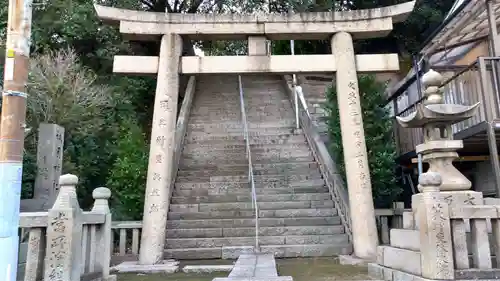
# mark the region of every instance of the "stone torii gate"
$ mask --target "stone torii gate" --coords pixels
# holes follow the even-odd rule
[[[342,135],[351,213],[354,253],[357,257],[371,259],[375,258],[378,241],[360,102],[357,73],[387,72],[399,70],[398,54],[380,54],[354,55],[353,40],[386,36],[393,28],[393,23],[404,21],[414,7],[415,1],[382,8],[355,11],[264,15],[173,14],[136,11],[95,5],[99,18],[110,23],[119,24],[120,32],[132,40],[162,40],[159,56],[115,56],[113,71],[117,73],[142,74],[157,74],[157,83],[152,128],[141,244],[139,263],[145,265],[162,262],[163,255],[172,173],[172,165],[179,83],[179,74],[195,75],[200,74],[231,73],[243,74],[260,73],[290,74],[297,73],[336,73]],[[249,56],[182,57],[182,36],[195,40],[248,40]],[[332,55],[284,55],[274,56],[266,53],[265,40],[292,40],[302,40],[331,39]]]

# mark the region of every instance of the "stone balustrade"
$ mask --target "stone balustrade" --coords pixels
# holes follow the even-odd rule
[[[109,189],[103,187],[97,188],[93,191],[94,205],[91,211],[82,211],[78,203],[76,194],[77,176],[66,174],[59,178],[60,191],[54,204],[47,212],[29,212],[20,214],[20,224],[21,232],[27,235],[27,243],[21,243],[28,247],[24,256],[22,246],[20,252],[20,261],[25,260],[25,264],[20,264],[18,272],[18,280],[72,281],[97,280],[107,281],[116,279],[116,276],[110,274],[111,242],[111,215],[108,203],[111,193]]]
[[[116,256],[138,255],[139,251],[140,237],[142,230],[142,221],[119,221],[117,222],[113,222],[112,226],[113,232],[113,244],[114,246],[112,254]]]
[[[390,244],[390,228],[403,228],[403,216],[405,212],[409,212],[412,209],[404,209],[404,202],[394,202],[392,208],[382,209],[375,209],[375,213],[378,233],[379,235],[379,242],[383,245]]]
[[[454,261],[456,270],[474,269],[486,269],[499,268],[500,264],[500,205],[485,205],[481,206],[467,206],[453,207],[449,208],[449,213]]]
[[[142,221],[116,221],[112,223],[112,256],[117,257],[120,261],[122,257],[135,256],[139,253],[140,238],[142,231]],[[403,213],[409,211],[409,209],[404,209],[404,202],[394,202],[393,208],[381,209],[376,209],[375,214],[377,218],[377,224],[379,233],[379,237],[381,244],[389,244],[390,238],[390,228],[403,228]]]

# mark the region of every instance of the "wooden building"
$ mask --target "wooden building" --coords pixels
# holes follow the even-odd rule
[[[500,193],[500,166],[497,147],[500,139],[500,109],[499,105],[500,73],[500,42],[497,27],[500,22],[500,0],[457,0],[442,24],[437,28],[424,45],[419,54],[421,58],[405,77],[387,90],[387,106],[391,107],[395,116],[406,116],[415,110],[416,105],[421,102],[423,96],[419,78],[429,68],[441,73],[445,78],[442,88],[446,103],[474,104],[481,102],[479,112],[474,118],[464,121],[453,126],[454,138],[464,140],[464,146],[455,164],[473,182],[473,189],[484,192],[485,196],[493,196]],[[412,189],[416,191],[419,157],[415,153],[415,146],[423,142],[422,129],[410,129],[402,128],[395,123],[394,130],[397,147],[399,164],[404,167],[404,180]]]

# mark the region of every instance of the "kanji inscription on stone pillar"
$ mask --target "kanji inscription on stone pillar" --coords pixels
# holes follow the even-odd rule
[[[160,50],[157,85],[154,105],[154,109],[146,189],[139,263],[145,265],[157,264],[162,262],[164,249],[171,178],[172,174],[173,146],[175,139],[175,132],[179,82],[179,61],[182,49],[182,41],[179,35],[173,34],[167,34],[162,37]]]
[[[339,32],[333,36],[331,44],[338,70],[336,73],[336,83],[337,95],[344,151],[344,156],[348,188],[351,215],[353,238],[354,253],[357,257],[365,259],[373,259],[376,255],[376,250],[378,243],[378,236],[375,221],[375,216],[367,154],[363,124],[355,57],[353,46],[353,41],[351,35],[345,32]]]

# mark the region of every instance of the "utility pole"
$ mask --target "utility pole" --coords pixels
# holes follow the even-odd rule
[[[6,51],[4,70],[4,82],[2,94],[2,108],[0,124],[0,242],[0,280],[12,281],[16,280],[17,272],[19,240],[18,231],[22,173],[22,166],[26,109],[26,87],[28,76],[32,12],[32,0],[9,0]]]

